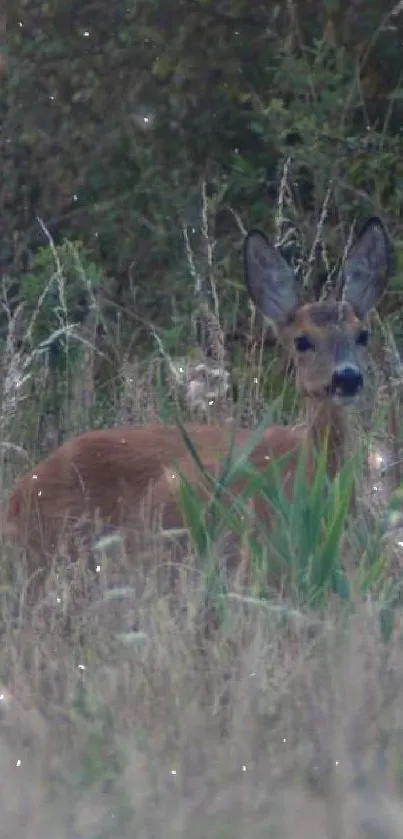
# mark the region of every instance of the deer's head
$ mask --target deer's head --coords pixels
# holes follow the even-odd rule
[[[272,323],[278,338],[294,361],[298,388],[303,395],[321,400],[332,399],[342,403],[348,403],[358,396],[363,387],[367,361],[368,330],[365,324],[366,315],[376,306],[386,286],[391,268],[393,249],[385,228],[379,218],[374,217],[368,220],[349,252],[344,264],[342,278],[342,291],[340,299],[329,299],[301,305],[299,289],[293,270],[274,245],[270,244],[265,235],[253,229],[246,238],[244,249],[245,280],[250,296],[255,304]]]

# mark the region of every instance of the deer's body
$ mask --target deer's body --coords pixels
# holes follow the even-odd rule
[[[314,475],[314,451],[327,441],[327,468],[330,478],[337,473],[349,452],[347,404],[354,402],[363,387],[366,363],[367,332],[363,323],[365,316],[377,302],[386,284],[390,263],[388,238],[382,223],[376,219],[370,219],[348,255],[344,268],[344,288],[341,301],[331,300],[300,305],[297,286],[292,270],[277,250],[256,230],[246,238],[244,257],[246,285],[254,302],[275,326],[280,341],[294,361],[298,388],[305,398],[305,424],[294,428],[275,426],[268,429],[250,456],[253,465],[263,472],[271,459],[290,454],[283,471],[284,487],[288,495],[292,496],[294,472],[301,446],[306,448],[308,479]],[[17,482],[10,496],[5,517],[7,529],[31,546],[53,551],[64,527],[86,514],[97,514],[105,523],[120,526],[136,522],[146,499],[164,508],[166,526],[180,526],[182,521],[174,476],[176,469],[196,483],[200,477],[179,429],[156,424],[143,427],[123,427],[85,433],[66,443]],[[207,471],[215,472],[218,460],[228,452],[232,433],[229,428],[192,424],[187,430]],[[270,525],[271,512],[261,499],[255,498],[255,513]],[[251,432],[235,431],[235,446],[244,446]],[[243,485],[238,482],[231,487],[235,493]]]
[[[168,475],[177,467],[190,477],[197,479],[197,472],[178,428],[156,424],[151,426],[131,426],[87,432],[63,445],[30,472],[17,481],[9,499],[7,509],[7,530],[36,551],[54,551],[60,538],[69,522],[75,524],[82,516],[98,514],[103,522],[116,526],[136,524],[136,519],[142,515],[141,505],[143,500],[153,506],[166,505],[165,526],[180,526],[181,516]],[[231,431],[225,428],[192,424],[186,428],[206,469],[213,471],[216,463],[229,449],[232,438]],[[250,457],[258,469],[267,465],[269,457],[286,453],[298,447],[298,439],[291,429],[275,426],[267,431]],[[241,447],[246,443],[249,435],[247,429],[235,432],[235,445]]]

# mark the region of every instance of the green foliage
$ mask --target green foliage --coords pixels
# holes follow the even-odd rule
[[[349,460],[334,480],[330,483],[326,473],[326,449],[319,453],[315,482],[310,486],[307,477],[304,450],[299,457],[293,496],[290,500],[284,493],[282,475],[287,459],[270,462],[262,475],[247,460],[248,454],[258,441],[267,423],[267,417],[251,436],[247,445],[238,451],[229,451],[223,462],[218,477],[207,475],[187,434],[185,441],[199,468],[200,474],[209,490],[209,501],[203,502],[197,487],[182,475],[179,488],[179,499],[195,551],[206,572],[207,588],[217,585],[216,595],[223,589],[219,571],[220,544],[227,529],[236,536],[240,544],[246,544],[249,552],[254,592],[259,596],[269,596],[272,589],[277,598],[278,585],[287,592],[295,606],[326,608],[330,593],[352,605],[349,583],[345,568],[345,531],[349,521],[349,508],[353,487],[357,474],[357,462]],[[268,533],[266,526],[250,522],[248,505],[253,495],[261,495],[275,516],[273,529]],[[362,594],[371,588],[371,582],[378,587],[378,577],[372,570],[379,558],[379,542],[378,551],[366,569],[361,582]],[[230,486],[235,480],[243,483],[243,490],[233,498]],[[370,543],[373,537],[366,531],[366,543]]]
[[[287,457],[269,463],[263,474],[247,461],[248,454],[258,442],[267,424],[267,415],[252,435],[246,446],[239,450],[229,449],[218,476],[208,475],[185,431],[185,442],[199,469],[201,483],[208,488],[208,501],[202,500],[198,485],[181,475],[178,496],[193,546],[204,573],[207,596],[218,617],[223,620],[227,615],[226,602],[228,582],[223,575],[220,559],[224,534],[229,532],[236,537],[238,547],[250,563],[252,591],[257,603],[264,599],[277,603],[279,587],[292,606],[304,610],[317,609],[325,615],[331,596],[350,610],[355,610],[358,596],[364,599],[375,598],[381,637],[386,642],[391,639],[401,598],[400,583],[389,579],[383,540],[390,516],[400,515],[401,499],[398,491],[390,502],[388,515],[378,522],[350,516],[349,509],[354,486],[362,473],[361,452],[348,461],[332,482],[326,474],[326,445],[318,455],[316,476],[312,486],[308,482],[304,450],[299,456],[292,499],[284,493],[282,474],[287,464]],[[250,500],[259,494],[273,512],[272,527],[268,532],[266,525],[250,518]],[[236,481],[244,488],[233,497],[230,486]]]
[[[141,341],[148,342],[147,322],[167,328],[173,322],[188,323],[194,300],[194,282],[182,236],[187,226],[205,296],[212,267],[208,263],[199,183],[207,181],[214,266],[223,328],[244,317],[245,299],[240,276],[239,229],[233,211],[247,227],[257,224],[273,229],[277,191],[285,160],[291,159],[292,195],[287,195],[286,216],[298,227],[307,251],[311,248],[330,180],[334,187],[326,215],[335,231],[323,231],[332,256],[344,242],[349,220],[381,208],[395,233],[401,216],[402,102],[399,73],[400,17],[387,22],[394,5],[376,0],[363,9],[320,1],[283,6],[273,3],[254,7],[242,0],[220,6],[210,2],[189,3],[157,0],[126,5],[56,0],[52,3],[15,3],[7,27],[9,59],[8,74],[2,79],[3,253],[10,278],[19,285],[27,259],[43,242],[34,217],[42,217],[56,240],[79,240],[97,256],[102,274],[114,277],[110,290],[114,305],[106,315],[113,320],[117,306],[127,330],[131,330],[134,311],[143,325]],[[241,292],[234,312],[234,285]]]
[[[32,322],[31,339],[34,346],[48,340],[55,333],[60,333],[59,343],[63,345],[63,331],[80,322],[85,318],[91,304],[98,294],[102,281],[102,272],[92,260],[89,253],[80,242],[67,241],[53,249],[49,246],[41,248],[36,252],[30,271],[23,274],[20,279],[20,289],[26,316]]]

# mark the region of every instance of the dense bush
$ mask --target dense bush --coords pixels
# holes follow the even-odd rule
[[[284,211],[300,232],[290,254],[300,260],[301,243],[310,250],[327,194],[325,236],[332,251],[345,240],[351,219],[377,211],[383,212],[394,234],[400,234],[402,166],[400,62],[403,15],[394,4],[375,0],[364,5],[307,0],[285,6],[276,3],[214,2],[135,1],[131,4],[27,0],[13,4],[8,17],[8,66],[2,81],[1,117],[2,189],[0,196],[2,227],[2,269],[9,295],[15,303],[23,297],[27,281],[20,282],[21,273],[30,272],[37,247],[49,244],[35,217],[39,217],[58,244],[65,238],[82,241],[107,278],[103,302],[109,320],[120,316],[131,330],[135,319],[168,328],[175,322],[174,341],[188,342],[190,308],[194,306],[194,284],[184,239],[185,228],[207,296],[210,268],[201,190],[205,183],[209,209],[208,236],[213,246],[214,273],[220,294],[222,325],[228,329],[245,320],[239,257],[241,235],[237,218],[247,227],[257,223],[272,231],[276,198],[285,162],[290,160],[290,176]],[[320,279],[326,269],[318,253],[316,269]],[[144,325],[138,337],[144,341],[149,335]]]

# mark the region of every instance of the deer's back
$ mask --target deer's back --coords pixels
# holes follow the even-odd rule
[[[53,547],[62,526],[70,520],[75,521],[85,513],[98,511],[101,518],[118,525],[125,515],[125,507],[135,510],[151,485],[161,477],[164,467],[185,456],[186,447],[179,429],[156,424],[151,426],[125,427],[86,432],[65,443],[17,481],[12,491],[5,509],[5,529],[16,534],[19,539],[37,547],[41,545]],[[215,427],[193,425],[188,428],[196,447],[211,457],[228,447],[228,430]],[[246,437],[246,432],[240,432],[241,440]]]

